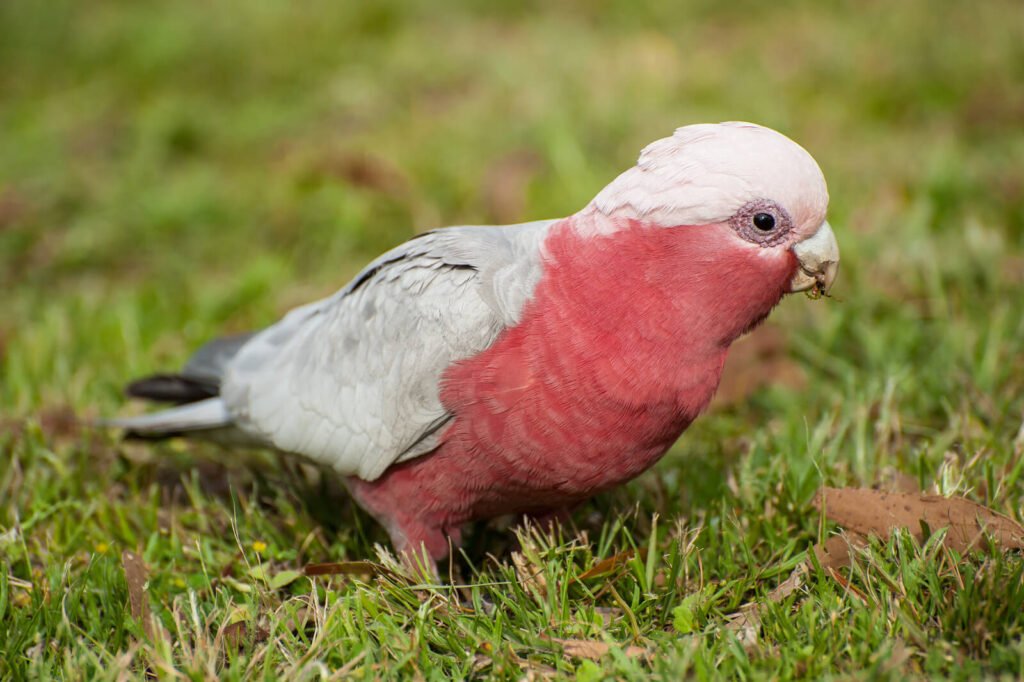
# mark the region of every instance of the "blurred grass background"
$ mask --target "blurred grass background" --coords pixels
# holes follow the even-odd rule
[[[302,641],[249,643],[226,659],[152,648],[140,659],[117,558],[120,548],[139,549],[155,571],[150,594],[169,629],[190,591],[205,619],[220,624],[243,605],[253,623],[311,588],[241,590],[207,570],[228,571],[256,541],[270,546],[258,558],[277,570],[331,558],[366,558],[382,535],[345,503],[317,500],[272,462],[254,472],[212,447],[131,448],[75,424],[73,417],[117,413],[124,379],[178,365],[196,345],[215,335],[270,323],[289,308],[337,289],[375,254],[423,230],[446,224],[519,221],[569,215],[633,162],[643,145],[693,121],[750,120],[779,129],[809,149],[827,174],[844,262],[833,302],[786,301],[776,314],[771,343],[750,340],[732,363],[743,368],[719,403],[653,472],[580,513],[578,523],[604,538],[592,559],[618,545],[667,537],[650,523],[651,513],[703,522],[694,556],[722,590],[703,596],[698,639],[663,634],[675,594],[647,585],[654,599],[629,636],[655,643],[660,663],[561,663],[553,653],[535,657],[561,675],[708,674],[715,669],[750,675],[1022,673],[1020,628],[998,579],[967,603],[909,598],[915,618],[898,609],[869,627],[870,608],[806,601],[795,626],[784,611],[766,625],[764,648],[746,652],[720,631],[723,616],[766,588],[814,538],[817,522],[806,503],[821,482],[866,486],[897,470],[927,489],[961,492],[1021,519],[1024,386],[1024,15],[1017,0],[969,3],[625,1],[517,2],[157,2],[7,0],[0,7],[0,440],[0,675],[74,675],[122,667],[242,674],[261,659],[280,675],[296,671],[287,652],[312,650],[327,669],[338,669],[363,651],[362,675],[474,675],[476,628],[496,627],[485,618],[426,623],[404,619],[402,598],[364,586],[333,585],[369,610],[390,608],[397,623],[374,634],[346,630],[351,604],[325,630],[338,647]],[[534,635],[491,631],[493,665],[479,674],[522,675]],[[581,607],[570,594],[560,617],[520,604],[506,627],[536,633],[538,613],[572,631],[564,614]],[[445,663],[393,648],[412,621]],[[815,617],[853,613],[828,639]],[[603,521],[638,505],[640,512],[623,526]],[[996,556],[971,564],[983,574]],[[179,640],[202,641],[202,627]]]

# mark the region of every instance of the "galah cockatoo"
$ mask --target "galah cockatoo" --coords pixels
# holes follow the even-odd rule
[[[824,175],[808,152],[778,132],[748,123],[686,126],[644,148],[637,163],[606,186],[586,207],[569,217],[510,226],[453,226],[424,233],[380,256],[335,295],[290,311],[277,323],[256,333],[213,341],[199,350],[178,375],[157,375],[130,385],[130,395],[185,404],[164,411],[113,422],[139,436],[215,436],[300,454],[341,474],[357,502],[388,530],[396,551],[443,559],[467,522],[503,515],[555,516],[600,492],[634,478],[652,466],[708,404],[718,384],[730,344],[762,321],[787,292],[827,292],[837,274],[838,246],[826,218],[828,198]]]

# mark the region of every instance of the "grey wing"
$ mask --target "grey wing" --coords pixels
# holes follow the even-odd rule
[[[238,428],[281,450],[303,454],[342,473],[373,481],[394,463],[426,453],[436,446],[439,433],[451,417],[440,401],[440,377],[451,364],[485,350],[507,326],[514,324],[541,274],[541,244],[552,220],[518,226],[446,228],[422,235],[381,256],[336,295],[292,311],[277,324],[253,336],[227,364],[220,395]]]

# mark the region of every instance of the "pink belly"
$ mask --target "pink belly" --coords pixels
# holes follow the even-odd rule
[[[541,514],[571,507],[604,490],[634,478],[657,462],[687,424],[655,410],[648,414],[631,416],[634,425],[662,422],[661,435],[652,439],[649,428],[632,429],[634,439],[610,427],[620,419],[604,421],[595,411],[589,419],[579,419],[583,412],[553,410],[525,429],[530,422],[526,415],[464,414],[456,419],[445,434],[443,444],[433,453],[392,467],[373,483],[352,479],[349,486],[361,505],[387,527],[399,550],[424,544],[433,558],[439,559],[448,553],[448,537],[458,546],[461,527],[468,522],[509,514]],[[481,431],[501,430],[501,435],[495,440],[482,437]]]

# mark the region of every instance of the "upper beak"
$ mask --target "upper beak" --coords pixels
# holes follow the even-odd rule
[[[825,221],[819,228],[814,235],[794,245],[792,249],[799,262],[799,269],[790,282],[790,292],[803,291],[814,288],[820,293],[828,293],[837,275],[839,259],[839,248],[830,225]]]

